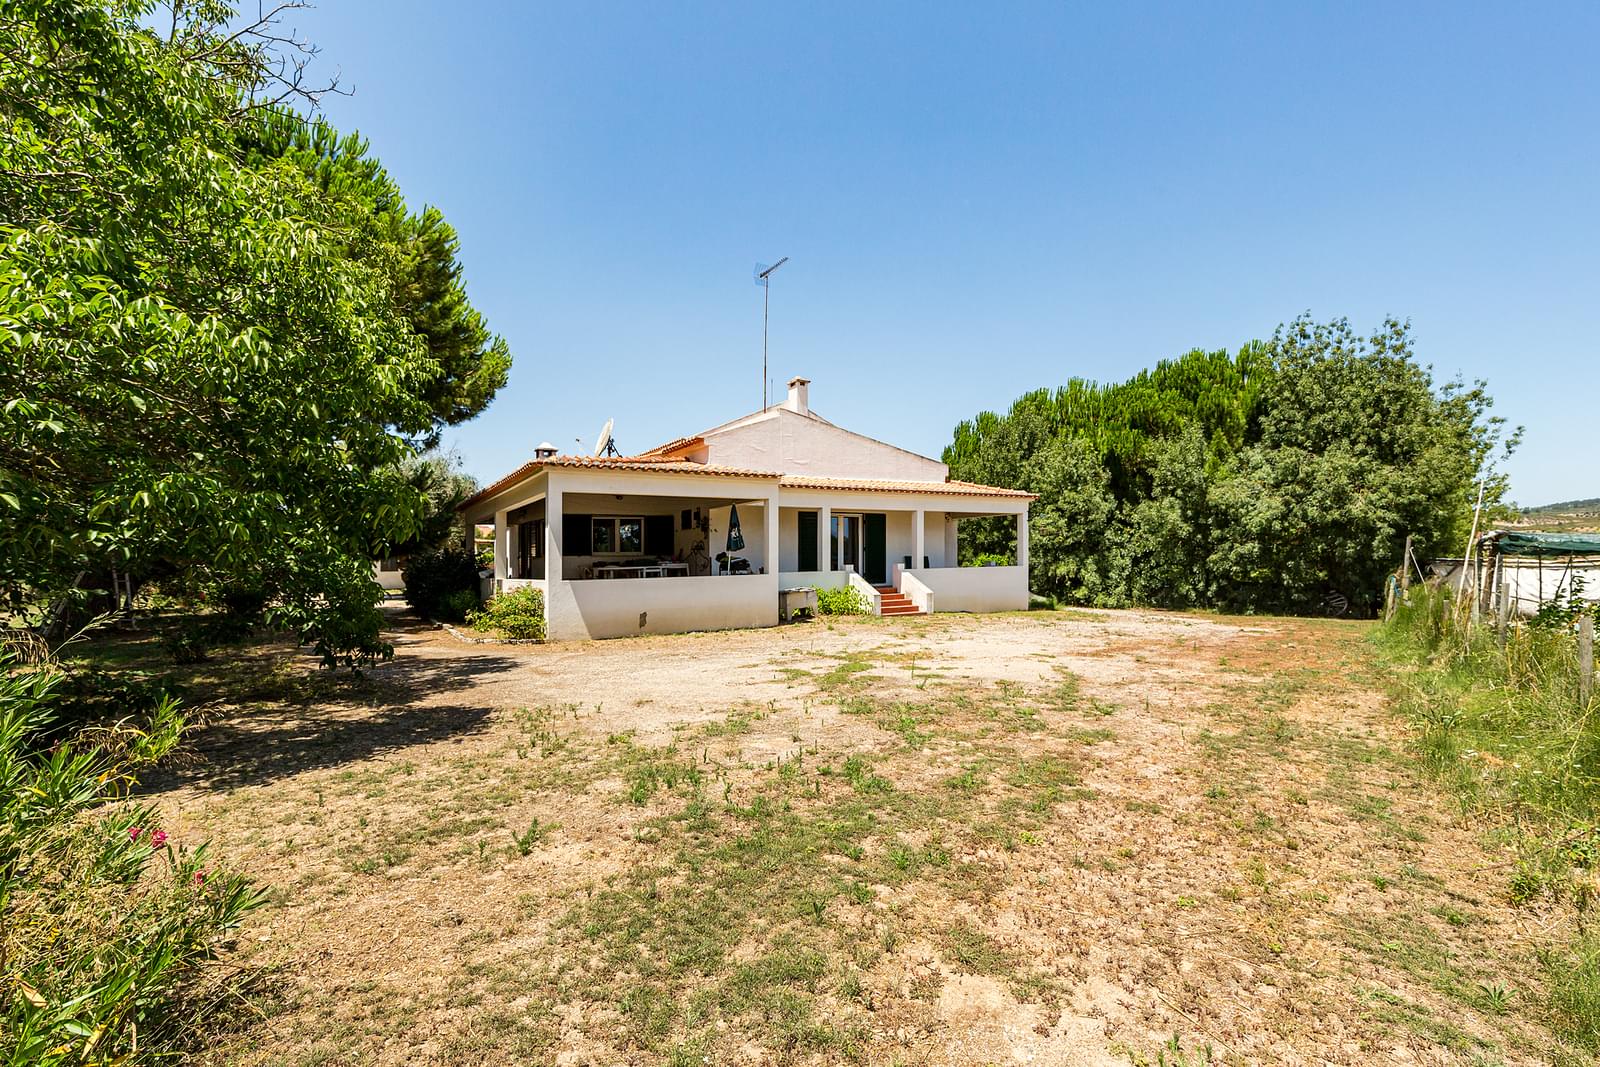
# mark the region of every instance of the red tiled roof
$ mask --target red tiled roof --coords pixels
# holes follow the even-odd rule
[[[618,457],[557,456],[530,462],[463,501],[456,510],[464,510],[502,491],[545,467],[735,477],[778,480],[782,488],[884,492],[1034,500],[1037,496],[1023,491],[952,480],[943,482],[818,477],[806,475],[780,475],[773,472],[696,463],[648,455]]]
[[[802,489],[828,489],[1010,498],[1017,499],[1037,499],[1036,495],[1020,490],[1001,488],[954,480],[941,482],[815,477],[807,475],[783,475],[780,481],[780,487]]]
[[[684,437],[674,440],[640,454],[641,457],[663,456],[688,450],[693,446],[703,443],[703,437],[697,436]]]
[[[773,472],[704,464],[647,455],[630,457],[555,456],[529,462],[476,493],[456,507],[458,511],[464,510],[502,491],[545,467],[599,470],[613,470],[768,479],[777,479],[779,475]]]

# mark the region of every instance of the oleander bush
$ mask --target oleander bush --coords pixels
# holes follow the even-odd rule
[[[175,700],[164,696],[144,715],[82,729],[61,720],[64,678],[50,666],[22,671],[7,659],[0,662],[0,990],[0,1064],[136,1063],[180,1055],[194,1043],[194,1028],[215,970],[207,968],[243,916],[264,898],[245,878],[218,869],[205,844],[184,842],[164,831],[156,807],[126,800],[139,772],[172,749],[184,728]]]

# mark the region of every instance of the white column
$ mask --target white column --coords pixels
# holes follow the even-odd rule
[[[764,553],[765,557],[764,568],[766,574],[775,575],[779,573],[779,507],[778,496],[774,493],[764,501]]]
[[[563,549],[562,541],[563,533],[562,494],[556,487],[554,477],[547,475],[548,479],[545,506],[545,578],[550,584],[563,579],[562,555]],[[556,598],[552,595],[547,595],[546,608],[548,622],[551,601]]]
[[[943,566],[948,567],[957,567],[959,563],[959,518],[947,513],[944,522],[944,557]]]
[[[502,580],[509,576],[508,567],[509,531],[508,510],[495,511],[494,525],[493,570],[495,580]]]
[[[1029,565],[1029,557],[1028,528],[1029,518],[1026,506],[1017,516],[1017,533],[1016,537],[1017,549],[1017,565],[1022,568],[1026,575]]]
[[[832,571],[831,558],[831,506],[824,505],[819,509],[818,528],[818,571],[827,572]]]
[[[919,569],[923,567],[924,558],[926,554],[925,535],[926,518],[924,509],[918,508],[913,511],[913,549],[911,569]]]

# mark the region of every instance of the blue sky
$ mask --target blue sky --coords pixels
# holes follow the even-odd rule
[[[1442,376],[1487,377],[1501,413],[1528,432],[1510,466],[1515,497],[1524,504],[1600,495],[1595,435],[1600,307],[1600,5],[1264,5],[511,4],[325,0],[290,23],[324,50],[315,69],[340,75],[353,96],[326,100],[330,120],[367,136],[414,206],[437,204],[460,231],[471,298],[514,349],[512,379],[488,412],[447,436],[471,472],[487,480],[524,461],[542,437],[570,450],[615,416],[620,447],[638,451],[760,406],[761,300],[751,267],[789,255],[772,288],[771,378],[811,377],[813,408],[837,423],[937,456],[958,420],[1075,376],[1114,380],[1193,347],[1232,349],[1304,311],[1370,328],[1388,314],[1412,320],[1421,356]]]

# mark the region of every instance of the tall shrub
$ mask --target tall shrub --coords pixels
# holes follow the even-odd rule
[[[476,604],[479,576],[478,562],[474,554],[459,547],[448,547],[419,553],[409,558],[401,571],[407,598],[413,609],[423,618],[458,622],[464,619],[463,605]]]
[[[137,729],[126,723],[68,733],[56,714],[60,678],[46,669],[28,673],[0,673],[0,990],[0,1063],[33,1064],[109,1063],[173,1053],[181,1047],[189,1019],[203,998],[204,964],[219,952],[224,935],[263,898],[244,878],[217,869],[205,844],[190,845],[167,834],[153,805],[122,802],[138,770],[172,749],[182,725],[175,702],[164,699]]]

